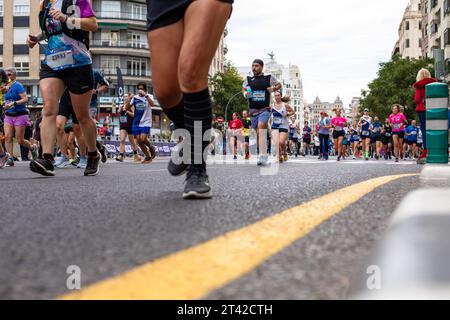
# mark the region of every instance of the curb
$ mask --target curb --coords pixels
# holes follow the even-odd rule
[[[448,180],[449,180],[450,183],[450,165],[441,164],[443,165],[435,164],[437,165],[430,164],[426,164],[421,173],[420,178],[422,180],[439,180],[437,181]]]
[[[368,267],[366,275],[360,276],[354,284],[354,294],[352,299],[363,300],[429,299],[446,300],[450,298],[450,189],[427,188],[414,191],[405,197],[391,219],[388,230],[366,263]],[[376,275],[370,268],[377,271]]]

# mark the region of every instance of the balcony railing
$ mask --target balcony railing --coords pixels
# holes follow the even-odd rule
[[[147,42],[133,42],[125,41],[105,40],[93,40],[91,43],[91,47],[104,47],[119,48],[140,49],[149,49],[149,46]]]
[[[96,12],[96,14],[97,18],[102,19],[110,19],[127,20],[146,21],[147,18],[146,13],[140,14],[131,12],[111,11],[99,11],[101,12]]]
[[[150,70],[142,71],[135,70],[131,69],[121,69],[123,76],[140,77],[151,77],[152,73]],[[110,68],[112,69],[107,68],[106,69],[102,69],[102,70],[106,76],[115,76],[117,75],[117,71],[116,68]]]

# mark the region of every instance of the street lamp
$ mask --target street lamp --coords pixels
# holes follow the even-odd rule
[[[230,104],[233,99],[240,94],[242,94],[242,91],[238,92],[231,97],[227,103],[224,113],[225,113],[224,129],[223,138],[223,154],[225,157],[226,153],[226,128],[228,121],[228,115],[227,111]]]
[[[234,98],[240,94],[242,94],[242,91],[241,91],[237,93],[232,96],[229,100],[225,108],[225,112],[224,110],[225,116],[225,123],[229,122],[226,120],[228,120],[228,116],[227,112],[229,105]]]

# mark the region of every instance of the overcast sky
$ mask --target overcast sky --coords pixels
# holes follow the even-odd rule
[[[267,58],[267,52],[274,51],[277,62],[287,66],[291,63],[299,66],[302,74],[305,97],[310,104],[318,94],[322,101],[333,102],[337,95],[341,96],[345,104],[349,104],[352,97],[359,96],[361,91],[377,75],[378,63],[389,59],[395,43],[398,38],[398,27],[407,4],[409,0],[240,0],[236,0],[232,17],[228,23],[229,35],[226,40],[229,50],[227,56],[236,66],[249,66],[255,57]]]

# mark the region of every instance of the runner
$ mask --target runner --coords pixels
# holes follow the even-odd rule
[[[299,155],[301,150],[301,144],[299,138],[299,130],[297,122],[294,115],[289,118],[289,143],[290,155],[295,155],[296,159]]]
[[[147,87],[145,83],[140,83],[138,86],[138,94],[133,97],[130,101],[126,103],[128,109],[131,109],[132,105],[134,107],[133,130],[133,134],[145,156],[145,157],[141,164],[146,164],[151,163],[156,156],[155,147],[151,145],[149,140],[152,124],[152,112],[151,108],[154,106],[154,102],[147,93]]]
[[[344,129],[344,139],[342,143],[342,152],[344,159],[343,157],[344,161],[346,157],[349,156],[349,148],[348,148],[350,141],[351,137],[349,128],[347,127],[345,128]]]
[[[44,115],[41,126],[41,139],[43,151],[43,159],[33,160],[30,164],[31,171],[47,176],[54,176],[53,155],[53,149],[56,136],[56,118],[60,100],[66,87],[70,93],[72,104],[83,134],[88,151],[86,168],[84,172],[85,176],[97,175],[99,171],[99,163],[101,156],[96,146],[96,125],[89,115],[89,105],[91,100],[93,85],[92,59],[88,50],[89,44],[89,31],[97,32],[97,21],[89,0],[41,0],[39,17],[41,32],[34,36],[30,35],[27,40],[27,44],[31,49],[42,40],[47,39],[48,43],[45,54],[45,59],[41,62],[40,79],[39,85],[44,104]],[[73,4],[77,6],[77,10],[72,9]]]
[[[251,119],[248,115],[248,113],[245,109],[242,113],[242,116],[241,121],[243,125],[242,133],[244,137],[244,148],[245,160],[249,160],[250,158],[250,151],[249,147],[250,143],[251,125]]]
[[[392,108],[392,113],[389,117],[389,121],[392,126],[392,133],[394,145],[394,152],[395,162],[399,162],[399,158],[401,154],[401,149],[403,141],[405,135],[404,128],[404,124],[408,124],[406,118],[400,111],[401,106],[395,103]]]
[[[369,159],[369,155],[370,141],[371,143],[370,136],[370,131],[372,127],[372,119],[369,114],[369,110],[368,109],[364,109],[364,111],[363,115],[360,119],[358,125],[358,126],[361,130],[361,137],[363,150],[363,154],[365,158],[366,161],[370,160]]]
[[[264,62],[260,59],[254,59],[252,66],[253,77],[248,76],[245,81],[242,89],[244,96],[248,99],[252,124],[252,128],[256,130],[257,138],[257,146],[259,153],[258,165],[266,165],[268,164],[266,139],[261,130],[268,130],[268,123],[271,116],[270,110],[271,94],[281,88],[281,84],[271,75],[263,75]]]
[[[418,132],[419,130],[416,125],[416,121],[412,120],[410,125],[405,129],[405,135],[406,139],[409,149],[409,158],[414,161],[418,154],[417,146],[418,142]]]
[[[390,124],[389,119],[386,119],[384,126],[383,124],[382,133],[382,140],[384,156],[385,160],[391,159],[392,147],[393,143],[392,134],[392,128]]]
[[[303,141],[303,149],[302,154],[304,157],[311,154],[311,147],[310,149],[311,142],[311,138],[312,130],[309,126],[309,125],[308,121],[305,121],[304,123],[302,139]]]
[[[379,160],[381,157],[383,149],[382,150],[381,132],[383,124],[379,121],[379,117],[375,115],[371,128],[371,135],[372,153],[376,160]]]
[[[347,125],[347,119],[344,117],[342,117],[342,110],[340,109],[336,109],[335,112],[336,116],[332,118],[331,123],[331,124],[333,128],[333,137],[334,149],[336,150],[337,154],[337,161],[340,161],[342,157],[345,159],[345,153],[343,153],[343,146],[342,148],[344,137],[345,139],[345,132],[344,130]]]
[[[234,160],[237,160],[237,150],[241,148],[240,147],[239,139],[242,133],[243,124],[239,118],[239,114],[236,112],[234,113],[233,114],[233,119],[229,124],[230,147],[232,151]]]
[[[3,111],[4,105],[3,96],[3,92],[4,90],[6,94],[6,86],[9,82],[9,78],[4,70],[0,68],[0,169],[5,167],[7,160],[8,162],[9,154],[4,150],[3,145],[5,139],[4,134],[4,118]]]
[[[320,153],[319,160],[323,159],[324,160],[328,160],[328,151],[329,135],[329,131],[331,127],[331,121],[328,117],[327,113],[323,111],[319,113],[321,118],[320,118],[318,126],[319,126],[319,131],[320,149]]]
[[[119,117],[120,129],[120,137],[119,154],[116,158],[116,161],[123,162],[125,155],[125,147],[126,137],[130,141],[133,151],[134,162],[139,162],[142,160],[138,154],[138,150],[136,142],[134,138],[133,131],[133,125],[135,110],[134,106],[130,104],[132,98],[132,94],[130,92],[125,98],[124,105],[120,107],[119,111],[120,119]]]
[[[209,146],[210,137],[204,137],[206,132],[211,129],[212,121],[212,108],[208,85],[208,72],[227,21],[231,14],[233,0],[214,1],[210,0],[190,0],[178,1],[154,0],[147,1],[148,11],[148,35],[152,60],[153,84],[156,95],[166,114],[174,124],[176,129],[186,129],[189,133],[190,139],[184,141],[190,148],[189,152],[182,156],[183,162],[177,163],[170,159],[168,169],[171,174],[176,176],[188,171],[183,198],[210,198],[212,195],[206,170],[206,160],[203,156],[203,151]],[[194,130],[196,123],[201,122],[200,130]]]
[[[287,97],[282,97],[281,93],[278,90],[275,94],[275,100],[272,109],[272,120],[271,133],[273,150],[273,154],[278,157],[280,163],[288,161],[288,158],[286,145],[288,137],[289,129],[289,123],[288,118],[295,113],[294,109],[287,103],[291,100]]]
[[[73,109],[69,91],[66,89],[61,97],[59,105],[59,111],[56,119],[57,139],[57,143],[60,149],[62,157],[55,159],[54,167],[63,168],[69,164],[68,145],[67,143],[68,139],[65,129],[68,121],[71,121],[71,129],[77,139],[77,142],[80,147],[79,151],[80,153],[80,159],[76,167],[85,169],[87,164],[86,153],[86,146],[78,120]]]
[[[360,135],[357,130],[353,129],[355,128],[350,128],[350,142],[353,153],[353,155],[352,159],[355,160],[360,158],[359,147],[359,145],[361,141]]]
[[[26,128],[30,124],[29,116],[29,112],[27,107],[28,97],[25,89],[21,83],[16,78],[16,69],[13,68],[5,70],[10,80],[9,83],[6,87],[6,93],[3,94],[5,114],[4,120],[5,142],[9,157],[5,165],[14,166],[13,149],[13,136],[17,140],[18,144],[30,150],[32,154],[33,159],[37,158],[38,149],[36,145],[32,145],[29,140],[24,139]]]

